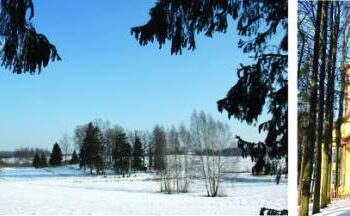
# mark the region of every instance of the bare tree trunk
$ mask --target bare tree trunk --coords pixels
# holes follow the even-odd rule
[[[301,33],[302,43],[301,51],[298,64],[298,74],[300,74],[300,71],[302,62],[302,58],[304,54],[305,41],[304,37],[306,37],[302,34]]]
[[[335,80],[335,76],[337,61],[338,40],[339,38],[340,17],[340,2],[335,2],[336,6],[335,10],[336,14],[335,13],[336,18],[335,25],[335,31],[333,35],[334,39],[333,41],[333,45],[334,47],[332,61],[333,59],[332,70],[332,80],[331,85],[332,83],[331,93],[332,97],[331,98],[332,111],[330,114],[329,118],[330,126],[329,124],[331,138],[330,147],[330,154],[329,152],[330,157],[328,159],[328,174],[329,182],[327,190],[327,200],[329,204],[331,201],[331,187],[332,161],[332,156],[333,136],[333,129],[334,123],[333,125],[334,114],[333,109],[334,111],[334,95],[335,89],[334,84]]]
[[[303,215],[308,215],[309,207],[310,189],[310,185],[312,169],[314,150],[315,144],[316,120],[317,93],[318,67],[318,63],[319,57],[318,53],[319,49],[320,29],[321,18],[322,12],[322,4],[323,4],[320,0],[318,3],[315,30],[313,59],[312,72],[312,80],[310,100],[309,105],[310,105],[309,120],[308,134],[307,138],[307,142],[303,149],[302,155],[301,176],[301,180],[302,179],[300,187],[301,191],[300,200],[300,210],[299,214],[305,216]]]
[[[299,152],[300,152],[304,151],[302,149],[304,144],[303,144],[305,139],[304,138],[305,136],[303,135],[300,141],[298,138],[299,145],[298,148],[298,168],[297,176],[298,178],[298,195],[300,198],[301,194],[301,190],[300,188],[302,179],[301,177],[300,170],[301,172],[300,166],[302,163],[302,157],[300,153]],[[305,49],[305,45],[306,41],[304,33],[301,29],[300,26],[298,26],[300,34],[302,41],[301,51],[299,55],[298,70],[298,80],[301,73],[302,57],[303,59]],[[298,205],[300,205],[300,199],[298,199]],[[301,126],[298,122],[298,128],[301,127]]]
[[[330,202],[331,198],[330,188],[331,182],[331,176],[332,154],[333,130],[333,126],[334,94],[334,84],[336,64],[337,52],[337,45],[339,29],[340,15],[339,6],[339,2],[333,2],[331,8],[331,14],[335,13],[335,22],[331,34],[332,38],[331,43],[330,53],[331,57],[330,59],[328,81],[327,90],[326,113],[327,124],[325,136],[325,153],[326,157],[324,161],[325,167],[324,185],[321,188],[326,191],[323,192],[323,199],[321,196],[321,207],[325,207]],[[331,16],[332,20],[334,18]],[[336,4],[335,7],[333,5]],[[332,12],[333,10],[336,12]]]
[[[207,176],[208,179],[209,193],[211,197],[213,193],[212,188],[212,173],[210,161],[208,149],[207,151],[206,156],[206,160]]]
[[[302,205],[301,204],[301,199],[302,187],[301,189],[302,184],[302,180],[301,167],[299,171],[300,175],[299,173],[298,184],[298,198],[299,196],[298,202],[298,206]],[[301,160],[301,165],[305,163],[304,162],[303,160],[304,160],[303,156],[300,156],[302,157],[297,159]],[[304,152],[302,148],[302,153]],[[299,146],[302,147],[304,146]]]
[[[322,7],[322,20],[323,34],[321,50],[321,64],[320,68],[319,89],[318,112],[318,119],[317,142],[316,150],[315,171],[315,186],[314,193],[313,210],[313,214],[320,212],[320,195],[321,179],[322,157],[323,130],[324,112],[324,84],[326,64],[326,58],[327,36],[327,17],[328,1],[324,1]]]
[[[148,163],[148,168],[150,171],[153,167],[153,144],[151,142],[149,143],[148,158],[149,158]]]
[[[176,162],[175,166],[176,186],[176,191],[179,192],[179,172],[178,168],[179,170],[179,166],[178,153],[176,149],[175,158],[175,164]]]
[[[328,203],[327,195],[328,196],[329,175],[328,170],[329,163],[328,163],[330,156],[332,137],[332,128],[330,127],[332,120],[330,118],[333,111],[333,107],[331,101],[333,96],[331,91],[332,87],[331,88],[332,78],[332,68],[333,60],[332,62],[333,52],[334,37],[331,35],[335,33],[334,32],[334,3],[330,2],[331,6],[330,11],[330,26],[331,30],[330,32],[331,38],[329,51],[328,66],[327,72],[328,74],[327,88],[326,109],[326,117],[325,128],[324,137],[325,135],[323,150],[322,171],[322,175],[321,204],[321,208],[325,208]],[[328,121],[331,120],[331,122]]]
[[[188,155],[188,151],[186,149],[184,157],[184,179],[183,186],[181,190],[181,192],[188,192],[188,189],[192,175],[191,170],[191,166],[190,161],[192,158],[190,159],[191,156]]]
[[[208,197],[210,196],[209,191],[207,180],[207,177],[205,167],[204,157],[202,153],[201,153],[200,157],[202,166],[202,171],[203,177],[205,181],[205,186],[207,191],[207,195]]]
[[[161,186],[160,191],[163,192],[163,181],[164,181],[162,173],[161,172],[161,176],[160,181],[161,181],[160,186]]]
[[[219,150],[218,161],[218,165],[217,163],[218,170],[216,178],[215,194],[216,197],[218,193],[218,191],[220,180],[220,175],[222,166],[221,161],[221,149]]]

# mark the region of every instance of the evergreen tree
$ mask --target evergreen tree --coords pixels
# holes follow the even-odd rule
[[[96,127],[90,122],[86,128],[85,135],[85,136],[82,143],[80,151],[80,166],[85,169],[86,169],[87,166],[90,170],[91,175],[93,170],[95,167],[97,175],[98,174],[100,174],[104,172],[105,166],[104,157],[103,159],[104,146],[102,140],[102,136],[100,131],[98,127]]]
[[[154,169],[158,171],[158,172],[162,172],[165,170],[166,166],[165,158],[166,144],[166,136],[165,132],[163,128],[159,126],[155,126],[154,130],[153,131],[153,141],[155,150],[154,151]]]
[[[48,165],[45,153],[43,152],[42,152],[40,160],[40,167],[47,167]]]
[[[40,158],[38,154],[39,153],[36,153],[33,159],[32,165],[36,168],[39,168],[40,166]]]
[[[79,159],[77,154],[75,150],[74,149],[71,160],[71,164],[75,164],[79,163]]]
[[[151,170],[153,168],[154,164],[154,149],[153,145],[154,146],[152,141],[153,140],[149,141],[148,146],[148,170]]]
[[[0,38],[2,42],[0,60],[2,66],[13,71],[13,73],[20,74],[28,72],[31,74],[40,73],[42,69],[47,66],[50,61],[60,60],[60,56],[58,54],[55,46],[49,42],[45,35],[37,33],[32,22],[34,15],[34,11],[33,0],[1,0],[0,9]]]
[[[62,152],[60,147],[58,143],[55,143],[53,147],[52,152],[50,156],[49,162],[51,166],[57,166],[62,164]]]
[[[93,160],[93,164],[96,169],[96,171],[97,175],[106,173],[105,172],[106,164],[105,162],[104,155],[105,146],[104,146],[102,141],[100,139],[100,142],[96,143],[95,150],[96,148],[96,154],[94,156]],[[102,136],[101,137],[102,139]]]
[[[131,155],[131,147],[129,143],[128,144],[128,139],[125,133],[123,132],[119,132],[115,137],[115,146],[113,154],[114,166],[117,173],[120,173],[124,175],[128,172],[129,172],[130,159]]]
[[[134,171],[137,170],[142,170],[144,166],[143,164],[143,160],[142,160],[144,153],[144,151],[142,147],[143,146],[141,142],[140,137],[135,134],[135,138],[133,152],[133,167]]]

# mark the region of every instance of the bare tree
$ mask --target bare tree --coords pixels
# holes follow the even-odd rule
[[[123,127],[116,125],[112,128],[108,128],[104,131],[103,135],[106,148],[105,155],[107,166],[107,167],[111,168],[114,166],[113,159],[113,154],[115,147],[115,139],[116,135],[117,135],[124,131]]]
[[[320,29],[322,10],[322,2],[318,2],[317,11],[315,30],[314,39],[314,51],[312,67],[312,83],[309,102],[308,124],[307,133],[307,138],[305,143],[302,149],[301,168],[300,179],[300,194],[299,198],[300,204],[300,209],[299,211],[300,215],[308,215],[309,210],[310,188],[312,171],[312,167],[314,154],[314,150],[316,138],[316,120],[317,98],[317,82],[319,74],[318,73],[319,49]]]
[[[67,133],[65,133],[59,142],[60,145],[63,152],[64,160],[67,161],[67,157],[70,153],[71,149],[71,137],[69,137]]]
[[[146,153],[148,157],[148,171],[152,166],[152,159],[153,155],[152,142],[152,137],[151,133],[147,130],[143,130],[145,131],[140,131],[139,137],[140,135],[141,143],[143,144],[143,148],[145,153],[143,156],[143,163],[146,167]]]
[[[220,176],[222,168],[224,164],[221,155],[221,150],[232,141],[232,137],[229,126],[219,121],[215,121],[210,115],[207,115],[203,112],[198,113],[194,112],[191,117],[191,133],[192,141],[195,147],[196,151],[200,154],[201,168],[208,196],[214,197],[218,195],[218,191],[220,182]]]
[[[109,128],[105,133],[105,141],[104,139],[106,146],[106,163],[107,167],[111,168],[113,164],[113,156],[112,158],[113,152],[113,143],[115,134],[114,132],[115,130],[111,128]]]
[[[321,59],[320,74],[318,90],[319,92],[318,106],[317,127],[317,143],[315,147],[315,177],[314,196],[313,209],[313,213],[318,213],[320,210],[320,197],[321,179],[322,157],[323,130],[324,114],[324,84],[326,67],[327,35],[328,2],[325,1],[322,5],[322,14],[321,25],[322,31],[323,36],[322,36],[320,45],[321,47]]]
[[[188,192],[188,188],[192,177],[192,158],[190,154],[191,146],[191,136],[190,131],[188,131],[184,125],[181,125],[178,130],[179,136],[179,143],[182,150],[183,155],[182,159],[183,163],[183,169],[181,172],[182,174],[180,180],[181,178],[180,185],[180,192]]]
[[[74,133],[73,139],[74,143],[76,149],[81,149],[82,145],[83,145],[83,141],[86,135],[85,133],[87,126],[87,124],[83,125],[80,125],[75,128]]]
[[[191,144],[191,138],[190,133],[183,125],[177,130],[173,125],[167,133],[167,154],[165,158],[166,164],[162,177],[162,181],[164,186],[164,190],[168,193],[179,192],[188,192],[188,188],[190,183],[192,172],[191,166],[192,166],[189,154],[189,147]]]
[[[168,163],[168,170],[170,177],[173,181],[173,187],[175,188],[176,192],[179,192],[180,188],[179,189],[180,173],[181,166],[180,155],[180,151],[179,136],[177,131],[175,127],[173,125],[168,133],[168,145],[170,149],[170,154],[167,159]]]

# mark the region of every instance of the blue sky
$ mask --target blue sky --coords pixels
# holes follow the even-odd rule
[[[253,141],[261,140],[264,136],[258,134],[257,128],[227,118],[227,113],[217,113],[216,101],[224,97],[230,88],[236,81],[236,69],[240,63],[250,61],[237,46],[238,39],[235,35],[234,24],[226,34],[215,34],[213,39],[197,36],[197,48],[194,52],[186,51],[180,56],[171,56],[168,44],[161,50],[156,43],[141,48],[130,33],[130,27],[147,23],[149,9],[154,5],[154,1],[131,0],[127,1],[57,0],[43,1],[35,0],[34,24],[38,32],[44,33],[57,48],[63,60],[52,63],[38,75],[16,75],[3,69],[0,75],[0,96],[1,100],[0,115],[0,150],[10,150],[24,146],[51,148],[54,142],[58,141],[65,132],[72,136],[75,126],[100,118],[130,129],[151,129],[156,123],[168,127],[182,123],[187,124],[194,109],[201,110],[211,114],[217,119],[228,122],[232,128],[232,132]]]

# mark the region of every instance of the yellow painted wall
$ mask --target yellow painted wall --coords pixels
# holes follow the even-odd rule
[[[343,162],[345,162],[346,172],[345,178],[342,190],[343,193],[349,193],[350,191],[350,171],[349,173],[350,169],[350,149],[348,146],[346,149],[346,161]]]
[[[346,168],[345,169],[340,171],[340,180],[339,193],[344,194],[349,194],[350,192],[350,146],[346,148],[346,152],[345,161],[343,157],[343,151],[340,156],[341,157],[341,162],[340,169]],[[342,125],[341,128],[341,132],[342,138],[346,138],[349,137],[350,139],[350,117],[348,117]],[[331,179],[332,177],[331,184],[331,189],[333,192],[334,188],[334,183],[333,185],[335,175],[336,163],[335,165],[333,158],[332,160],[332,168]],[[334,129],[333,132],[333,139],[334,137],[332,148],[332,152],[335,151],[335,142],[336,134]],[[343,177],[344,172],[345,170],[345,180]],[[332,154],[333,157],[336,154]]]
[[[346,120],[342,125],[341,129],[342,137],[349,137],[350,135],[350,123],[349,119],[346,119]],[[335,134],[335,129],[333,132],[334,136]]]

